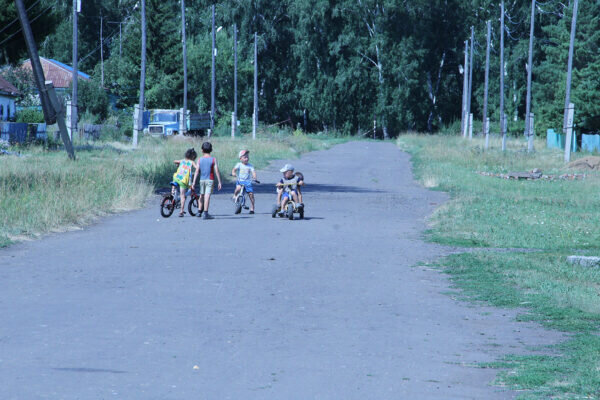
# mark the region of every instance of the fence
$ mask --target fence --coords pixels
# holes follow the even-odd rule
[[[47,140],[46,127],[46,123],[35,124],[4,122],[0,124],[0,139],[8,142],[12,145],[17,144],[22,144],[36,140]]]

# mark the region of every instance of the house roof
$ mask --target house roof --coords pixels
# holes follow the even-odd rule
[[[73,68],[56,60],[40,57],[40,59],[44,73],[45,79],[53,82],[55,88],[68,88],[72,80]],[[78,70],[79,79],[89,80],[90,76]],[[32,69],[30,60],[26,60],[23,64],[24,68]]]
[[[4,78],[0,77],[0,94],[2,94],[11,96],[15,96],[20,93],[19,92],[17,88],[9,82],[4,79]]]

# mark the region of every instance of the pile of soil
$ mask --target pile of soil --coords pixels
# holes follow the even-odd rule
[[[570,162],[568,165],[569,168],[577,169],[590,170],[600,170],[600,157],[596,156],[589,156]]]

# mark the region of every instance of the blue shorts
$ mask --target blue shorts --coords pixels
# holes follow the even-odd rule
[[[288,199],[293,200],[293,194],[297,194],[297,192],[292,190],[292,191],[287,192],[287,191],[282,194],[282,200],[286,198],[290,198]]]
[[[253,189],[252,182],[250,181],[237,181],[237,185],[244,186],[247,193],[253,193]]]

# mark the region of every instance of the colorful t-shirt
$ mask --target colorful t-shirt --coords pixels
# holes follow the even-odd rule
[[[213,157],[201,157],[199,160],[199,164],[198,166],[200,170],[200,180],[214,180],[214,167],[216,163],[216,159]]]
[[[193,162],[190,160],[182,160],[179,165],[178,170],[174,173],[173,178],[176,181],[185,185],[189,185],[189,182],[192,169]]]
[[[291,186],[286,186],[292,191],[296,191],[297,189],[298,183],[302,182],[304,181],[297,176],[293,176],[291,179],[287,179],[283,178],[280,181],[281,184],[288,184]],[[286,187],[284,187],[285,191]]]
[[[240,162],[238,162],[235,166],[236,173],[238,181],[251,181],[252,177],[252,173],[255,171],[253,165],[249,163],[248,164],[244,164]]]

